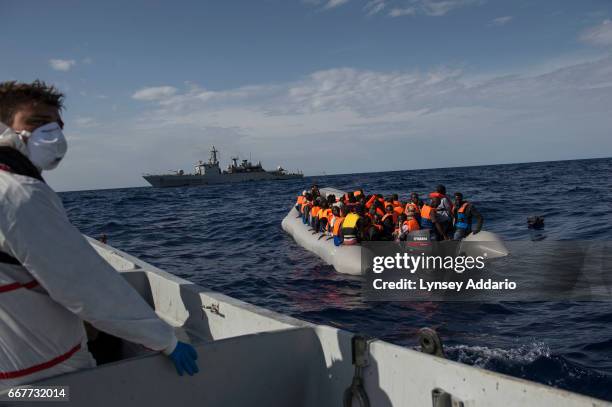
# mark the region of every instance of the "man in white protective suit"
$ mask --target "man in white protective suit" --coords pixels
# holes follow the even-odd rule
[[[197,372],[196,351],[191,345],[178,341],[171,326],[161,320],[144,300],[92,247],[68,219],[59,196],[44,182],[40,172],[54,169],[66,153],[67,147],[60,114],[64,96],[57,89],[42,82],[22,83],[12,81],[0,83],[0,194],[1,204],[0,225],[0,390],[17,385],[76,370],[95,367],[96,363],[88,349],[83,320],[101,331],[168,355],[181,375],[185,372],[191,375]]]

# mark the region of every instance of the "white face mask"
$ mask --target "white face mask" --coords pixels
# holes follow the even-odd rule
[[[51,170],[56,168],[64,156],[67,150],[67,142],[61,128],[57,122],[51,122],[36,129],[31,133],[23,130],[19,135],[23,139],[27,139],[27,148],[30,161],[40,170]]]

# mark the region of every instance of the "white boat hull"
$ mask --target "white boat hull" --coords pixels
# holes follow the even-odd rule
[[[182,406],[232,407],[251,406],[281,407],[292,406],[316,407],[341,406],[345,389],[350,386],[353,376],[351,333],[327,326],[313,324],[278,314],[208,290],[165,272],[120,251],[90,239],[91,243],[106,260],[118,270],[151,305],[159,315],[175,327],[182,340],[190,340],[198,349],[200,373],[192,377],[179,377],[168,358],[156,353],[144,352],[125,343],[123,360],[80,372],[71,373],[37,382],[34,386],[70,386],[70,401],[67,405],[99,407],[128,405],[153,407]],[[443,389],[468,406],[492,406],[525,407],[551,405],[556,407],[611,406],[610,403],[472,367],[373,339],[365,355],[370,364],[362,370],[364,387],[371,406],[432,406],[432,389]],[[1,401],[2,406],[38,406],[39,402]],[[6,397],[6,390],[0,397]]]

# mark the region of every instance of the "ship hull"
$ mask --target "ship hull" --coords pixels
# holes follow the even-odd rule
[[[173,187],[196,186],[201,186],[255,181],[278,180],[287,180],[303,178],[303,174],[276,174],[268,172],[253,172],[249,173],[222,174],[216,175],[196,175],[192,174],[178,175],[144,175],[143,178],[154,187],[162,188]]]

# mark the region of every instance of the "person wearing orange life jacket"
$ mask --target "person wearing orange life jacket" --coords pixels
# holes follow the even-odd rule
[[[306,196],[307,192],[305,189],[300,196],[298,196],[296,201],[295,208],[301,214],[302,205],[306,202]]]
[[[321,233],[325,233],[327,231],[327,227],[332,215],[332,212],[327,201],[323,201],[321,205],[321,209],[318,213],[319,223],[317,231]]]
[[[341,228],[341,233],[343,237],[343,245],[354,245],[359,243],[361,237],[363,221],[361,214],[360,215],[361,210],[355,206],[350,207],[350,211],[344,219]]]
[[[395,241],[400,241],[403,233],[405,229],[404,223],[406,219],[406,215],[402,214],[400,214],[399,216],[398,214],[397,222],[395,226],[395,229],[393,233],[393,237]]]
[[[320,197],[320,192],[317,184],[313,184],[311,188],[310,192],[314,200],[315,199],[319,197]]]
[[[372,207],[375,208],[377,215],[378,213],[381,217],[385,215],[385,204],[384,200],[380,199],[378,199],[373,203]]]
[[[426,229],[430,230],[430,238],[437,241],[442,240],[449,240],[448,236],[444,227],[440,222],[436,209],[440,204],[440,198],[435,197],[431,199],[430,204],[424,204],[420,212],[421,218],[420,225],[421,229]]]
[[[302,203],[301,208],[302,220],[304,224],[308,224],[309,223],[310,215],[310,210],[313,205],[312,195],[310,193],[306,193],[304,202]]]
[[[406,204],[405,207],[405,213],[407,214],[409,208],[412,207],[414,210],[417,215],[420,211],[420,210],[423,205],[424,204],[422,200],[420,200],[418,193],[414,192],[411,192],[409,200]]]
[[[469,202],[464,200],[462,192],[457,192],[455,195],[455,205],[453,215],[455,230],[453,240],[459,240],[465,237],[471,233],[475,234],[479,233],[482,228],[483,222],[482,216],[476,208]],[[477,221],[475,226],[473,226],[473,220],[475,217]]]
[[[444,229],[446,233],[450,233],[452,229],[452,224],[453,204],[451,200],[446,193],[446,189],[444,185],[441,184],[436,186],[436,191],[429,194],[430,198],[440,198],[440,204],[436,208],[436,214],[439,222]]]
[[[313,203],[312,207],[310,209],[310,221],[309,223],[311,228],[315,231],[317,231],[319,217],[318,219],[318,213],[321,209],[321,202],[320,198],[316,198]]]
[[[357,200],[354,195],[353,192],[349,192],[344,195],[343,204],[348,208],[350,212],[350,208],[353,207],[357,206]]]
[[[341,216],[340,208],[335,205],[332,209],[332,219],[330,224],[333,240],[335,246],[339,246],[342,244],[342,240],[341,229],[344,218],[345,217]]]
[[[399,195],[395,193],[391,195],[392,200],[391,202],[394,207],[397,206],[401,206],[401,202],[399,200]]]
[[[444,222],[452,217],[453,208],[453,204],[451,200],[446,193],[446,189],[444,185],[440,184],[436,186],[436,191],[429,194],[430,199],[433,198],[440,198],[440,203],[437,209],[437,214],[441,217],[440,221]]]
[[[416,211],[413,207],[409,207],[403,223],[403,225],[405,228],[405,232],[408,233],[415,231],[420,230],[420,224],[416,216]]]
[[[367,213],[366,212],[366,216],[370,218],[372,221],[377,213],[377,212],[375,207],[371,207]]]
[[[393,194],[391,198],[392,198],[391,205],[392,203],[394,212],[399,216],[399,215],[404,213],[404,206],[400,200],[398,194]]]
[[[366,221],[364,227],[364,233],[366,240],[371,241],[380,241],[385,240],[384,235],[382,220],[382,218],[379,214],[375,213],[371,219],[365,219]]]
[[[419,197],[418,193],[413,192],[410,194],[410,198],[407,204],[405,205],[404,212],[407,216],[411,213],[416,220],[420,225],[420,211],[423,204]]]
[[[385,215],[381,218],[381,222],[383,226],[383,240],[392,240],[392,236],[395,229],[395,225],[397,224],[397,219],[398,215],[393,209],[393,204],[387,204],[385,211]]]

